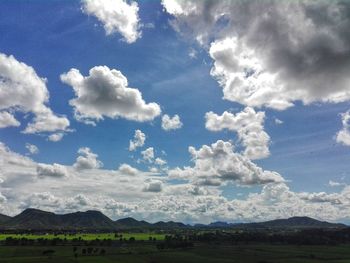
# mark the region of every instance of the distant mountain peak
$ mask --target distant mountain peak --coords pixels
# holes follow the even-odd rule
[[[111,230],[144,228],[155,229],[166,229],[185,228],[189,226],[180,222],[168,221],[160,221],[153,224],[143,221],[139,221],[131,217],[124,218],[114,221],[99,211],[95,210],[90,210],[83,212],[80,211],[66,214],[57,214],[34,208],[27,208],[18,215],[11,217],[4,215],[0,215],[0,228],[5,229],[21,229],[26,230],[30,229],[37,230],[72,229],[76,230],[83,229],[95,230],[100,229]],[[234,224],[220,221],[213,222],[208,225],[198,224],[193,227],[230,228],[245,228],[249,229],[260,228],[342,228],[347,226],[342,224],[338,224],[322,221],[305,216],[295,216],[285,219],[277,219],[263,222],[251,223],[238,223]]]

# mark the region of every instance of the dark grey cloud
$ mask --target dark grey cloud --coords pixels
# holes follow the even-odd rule
[[[215,62],[211,74],[218,80],[223,89],[225,99],[241,103],[245,105],[259,107],[264,106],[281,110],[291,107],[295,101],[301,101],[306,104],[317,102],[327,102],[336,103],[350,100],[350,1],[344,1],[185,1],[170,1],[164,0],[163,4],[166,10],[175,17],[173,24],[180,33],[189,32],[203,45],[209,48],[209,53]]]

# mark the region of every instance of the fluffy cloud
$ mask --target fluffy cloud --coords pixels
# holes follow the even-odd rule
[[[39,152],[39,150],[37,146],[29,143],[26,143],[25,147],[26,147],[30,154],[38,154]]]
[[[161,123],[162,129],[164,129],[166,131],[172,130],[179,129],[183,126],[183,124],[180,119],[180,118],[177,114],[172,117],[170,117],[170,116],[166,114],[162,116],[162,125]]]
[[[129,151],[135,151],[138,147],[142,147],[144,144],[146,139],[146,135],[140,130],[135,130],[134,139],[129,141]]]
[[[49,136],[48,135],[48,140],[53,142],[57,142],[61,140],[63,138],[64,134],[65,133],[55,133],[53,134]]]
[[[152,147],[150,147],[145,150],[141,152],[142,156],[144,160],[150,162],[148,163],[152,163],[154,159],[154,148]]]
[[[163,185],[162,181],[158,180],[151,180],[146,182],[144,187],[143,190],[143,191],[148,192],[161,192],[163,187]]]
[[[24,133],[30,133],[53,132],[59,130],[63,131],[67,129],[69,125],[69,120],[63,116],[56,116],[47,105],[49,98],[49,93],[46,86],[46,79],[40,78],[36,73],[34,69],[22,62],[17,61],[13,56],[7,56],[4,54],[0,53],[0,110],[10,110],[20,111],[26,113],[30,112],[34,114],[34,120],[25,128]],[[15,120],[13,115],[5,111],[2,111],[0,115],[0,120],[1,126],[19,126],[19,122]]]
[[[127,43],[132,43],[136,41],[141,36],[139,21],[138,10],[139,10],[137,2],[130,2],[122,0],[84,0],[82,3],[82,9],[86,14],[95,16],[103,25],[107,35],[111,35],[117,32],[121,34]]]
[[[37,173],[38,175],[43,177],[47,176],[52,177],[63,177],[68,176],[68,174],[67,170],[64,166],[54,163],[53,165],[47,164],[43,164],[39,163],[37,166]]]
[[[277,118],[274,119],[276,125],[280,125],[284,123],[283,121]]]
[[[330,179],[328,185],[332,187],[346,186],[347,184],[343,182],[339,182],[331,180]]]
[[[0,204],[5,203],[7,200],[7,198],[0,193]]]
[[[16,170],[18,168],[19,170],[23,168],[24,167],[29,167],[33,166],[34,162],[29,158],[16,153],[11,151],[4,143],[0,142],[0,166],[6,169],[7,166],[15,166]]]
[[[2,111],[4,112],[0,112],[0,128],[4,128],[12,126],[16,127],[20,126],[20,122],[18,120],[17,121],[13,115],[6,111]]]
[[[336,141],[344,145],[350,146],[350,111],[344,112],[346,113],[341,114],[343,128],[337,133],[336,137]]]
[[[140,171],[137,169],[129,165],[124,163],[119,166],[118,170],[121,174],[128,175],[133,175],[131,176],[137,175]]]
[[[263,112],[256,112],[252,107],[246,107],[243,111],[236,114],[231,113],[226,111],[220,116],[212,112],[208,112],[205,116],[206,122],[206,129],[213,131],[220,131],[226,129],[237,132],[239,139],[242,143],[245,148],[244,155],[250,159],[259,159],[263,158],[268,157],[270,153],[268,146],[270,141],[270,137],[264,130],[263,123],[264,125],[265,113]]]
[[[115,69],[110,69],[106,66],[97,66],[90,69],[89,76],[85,77],[78,70],[73,68],[67,73],[61,74],[61,81],[73,87],[76,97],[69,102],[74,107],[75,118],[88,124],[95,125],[95,121],[101,120],[105,116],[115,119],[121,117],[126,119],[140,122],[151,121],[161,113],[159,105],[155,103],[147,103],[143,100],[141,92],[137,89],[128,87],[128,82],[126,77],[119,71]]]
[[[161,166],[168,164],[167,163],[167,161],[162,159],[158,157],[154,160],[154,162],[155,164]]]
[[[220,140],[210,146],[204,145],[197,151],[193,146],[188,148],[194,162],[194,166],[181,169],[177,168],[169,171],[170,178],[190,180],[194,185],[208,185],[219,186],[226,182],[232,181],[240,185],[256,185],[277,182],[282,182],[285,180],[276,172],[264,170],[252,162],[247,158],[238,153],[234,153],[233,146],[230,142],[225,142]]]
[[[328,202],[334,204],[341,204],[340,196],[337,194],[328,194],[324,192],[321,192],[317,193],[303,193],[299,194],[301,199],[313,202],[321,202],[319,203]]]
[[[90,169],[97,169],[103,166],[103,163],[97,159],[98,157],[98,155],[92,152],[90,148],[86,147],[85,147],[78,149],[78,154],[80,154],[81,155],[77,157],[76,161],[73,166],[77,169],[79,170]]]
[[[350,35],[348,29],[350,25],[350,19],[348,12],[350,3],[342,1],[325,2],[321,1],[269,1],[268,3],[260,1],[177,1],[163,0],[164,9],[176,19],[171,22],[179,32],[192,34],[197,41],[204,46],[213,39],[208,51],[214,61],[214,65],[211,71],[212,76],[217,79],[222,87],[225,99],[253,107],[269,107],[274,109],[283,110],[294,105],[294,101],[301,101],[305,104],[316,102],[328,102],[335,103],[348,101],[350,97],[349,85],[350,81]]]
[[[218,220],[229,221],[258,221],[295,216],[309,216],[324,220],[349,220],[350,194],[350,187],[346,186],[338,192],[328,194],[322,193],[293,192],[285,182],[264,184],[258,192],[241,195],[239,199],[233,198],[227,199],[220,188],[203,185],[194,185],[190,183],[171,184],[170,178],[157,176],[140,171],[136,177],[119,176],[121,171],[97,169],[93,170],[87,169],[78,170],[71,166],[60,166],[56,164],[37,164],[27,157],[16,153],[12,151],[2,143],[0,143],[1,180],[0,187],[0,200],[2,212],[13,216],[28,207],[33,207],[59,213],[81,211],[90,209],[99,210],[114,219],[129,216],[153,222],[160,220],[172,220],[193,223],[197,222],[206,223]],[[68,176],[53,176],[54,167],[60,167],[67,170]],[[38,178],[38,165],[45,172]],[[203,156],[206,147],[202,147],[197,153]],[[214,148],[209,146],[207,155],[212,152]]]

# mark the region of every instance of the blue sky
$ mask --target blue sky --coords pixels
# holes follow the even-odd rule
[[[13,55],[15,59],[33,68],[38,76],[47,79],[46,86],[50,96],[47,106],[58,116],[65,116],[70,123],[62,140],[55,142],[47,140],[50,133],[45,131],[32,134],[23,133],[24,128],[33,120],[33,112],[12,109],[17,120],[22,124],[18,127],[13,126],[0,129],[0,140],[11,154],[17,153],[36,165],[57,163],[70,170],[76,161],[78,148],[87,147],[96,154],[103,165],[96,174],[118,170],[119,165],[126,163],[144,174],[136,184],[142,184],[149,177],[163,182],[163,189],[184,183],[196,186],[194,179],[164,181],[175,167],[194,166],[188,147],[192,146],[198,150],[204,145],[210,145],[218,140],[229,141],[236,145],[235,151],[241,153],[244,149],[235,131],[225,129],[215,132],[206,129],[205,113],[212,111],[218,115],[226,111],[237,114],[250,105],[223,98],[223,88],[211,71],[215,67],[210,45],[228,35],[227,28],[219,34],[203,31],[203,24],[198,15],[173,13],[169,1],[138,1],[139,32],[143,35],[131,43],[125,41],[119,30],[107,35],[103,22],[91,13],[82,11],[85,2],[72,1],[1,1],[0,6],[0,54]],[[337,134],[343,127],[341,114],[349,110],[349,99],[344,99],[340,102],[323,102],[321,97],[313,96],[311,104],[305,105],[306,98],[300,96],[290,100],[296,105],[282,110],[267,106],[253,108],[264,113],[263,129],[270,137],[268,144],[269,156],[250,160],[264,170],[274,171],[282,176],[290,191],[294,193],[320,193],[324,195],[341,194],[349,182],[349,164],[350,150],[349,146],[336,140]],[[114,119],[106,116],[94,126],[86,124],[76,119],[69,101],[76,96],[71,86],[60,81],[60,75],[75,67],[84,76],[88,76],[91,68],[99,65],[118,70],[127,78],[129,87],[138,89],[146,103],[154,102],[159,105],[162,113],[149,121],[139,122],[120,117]],[[209,189],[211,197],[223,197],[229,201],[237,199],[251,199],[252,193],[259,195],[266,183],[245,185],[233,181],[225,182],[220,187],[202,186]],[[11,190],[16,191],[17,184],[13,183],[3,188],[2,194],[5,200],[2,205],[4,213],[15,213],[25,207]],[[155,155],[167,161],[166,167],[153,174],[148,169],[154,165],[142,160],[142,151],[149,147],[154,147]],[[221,212],[194,215],[187,211],[173,218],[193,222],[230,218]],[[161,128],[163,114],[179,115],[183,127],[167,131]],[[146,135],[145,145],[135,151],[128,151],[129,143],[138,128]],[[152,214],[134,210],[130,213],[137,217],[145,217],[150,220],[167,219],[173,217],[156,209]],[[64,212],[70,209],[43,204],[35,199],[29,206]],[[49,193],[42,184],[36,185],[35,180],[20,187],[29,186],[32,193]],[[107,195],[129,205],[135,201],[117,193]],[[325,205],[336,206],[325,201],[320,202],[302,197],[310,202],[316,211]],[[115,218],[127,215],[130,210],[109,212],[103,211]],[[26,144],[35,145],[40,151],[36,154],[29,154]],[[197,42],[196,35],[210,34],[205,43]],[[91,181],[91,192],[102,197],[104,191],[95,190],[95,184]],[[157,195],[176,196],[175,190],[164,191]],[[10,172],[5,168],[3,174],[4,181],[9,180]],[[348,220],[342,214],[329,220]],[[234,27],[234,23],[220,25],[220,20],[216,27]],[[97,208],[90,203],[76,209]],[[238,217],[231,220],[250,220],[249,216]],[[154,192],[145,199],[159,198]],[[284,212],[280,214],[271,214],[271,217],[286,216]],[[54,197],[61,198],[59,190],[55,190]],[[339,186],[330,186],[329,181],[338,182]],[[284,123],[277,125],[276,118]],[[36,176],[33,169],[30,176]],[[75,188],[74,194],[81,194]],[[190,24],[187,19],[194,19]],[[350,49],[348,41],[346,50]],[[196,54],[191,58],[190,53]],[[323,96],[330,96],[330,92]]]

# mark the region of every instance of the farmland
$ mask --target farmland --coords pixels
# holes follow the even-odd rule
[[[146,244],[136,244],[124,247],[105,247],[93,248],[92,253],[83,255],[82,252],[87,247],[78,247],[76,251],[77,256],[74,256],[74,248],[70,246],[40,247],[36,246],[16,247],[8,246],[0,247],[0,262],[58,262],[62,263],[69,262],[99,262],[103,263],[116,262],[143,262],[148,263],[167,262],[171,263],[176,262],[190,263],[195,262],[239,262],[250,263],[285,262],[289,263],[318,262],[328,262],[341,263],[350,262],[350,245],[330,246],[302,246],[280,245],[241,245],[237,246],[229,245],[225,246],[221,245],[209,245],[198,244],[189,249],[177,249],[158,251],[154,245]],[[42,251],[53,250],[52,254],[44,256]],[[102,255],[99,254],[102,248],[106,252]]]

